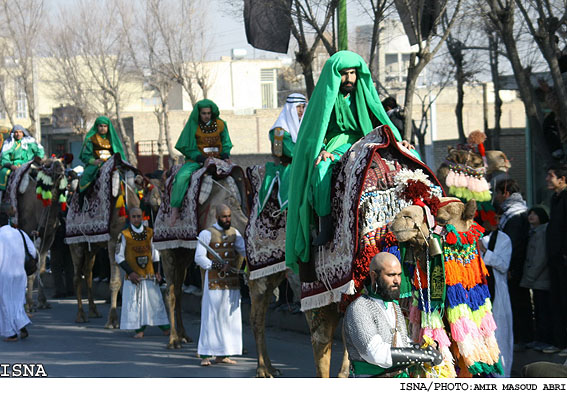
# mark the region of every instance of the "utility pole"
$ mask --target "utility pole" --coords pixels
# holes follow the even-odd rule
[[[347,17],[347,13],[346,0],[338,0],[338,13],[337,17],[338,27],[338,50],[348,50],[348,34]]]

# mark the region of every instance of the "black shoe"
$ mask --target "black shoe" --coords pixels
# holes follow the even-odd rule
[[[313,242],[313,246],[322,246],[326,244],[333,239],[334,231],[332,216],[330,214],[319,218],[319,223],[320,231],[318,236]]]
[[[29,334],[26,328],[25,327],[20,330],[20,338],[23,339],[27,338],[29,335]]]

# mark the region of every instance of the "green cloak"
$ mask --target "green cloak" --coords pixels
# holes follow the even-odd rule
[[[224,123],[224,129],[220,135],[222,147],[221,153],[229,155],[233,145],[231,142],[226,122],[218,117],[220,113],[217,105],[212,100],[204,99],[197,102],[194,107],[187,122],[184,127],[175,147],[180,152],[184,155],[187,161],[176,174],[172,187],[170,203],[171,207],[180,208],[189,185],[192,173],[199,169],[203,165],[195,160],[203,154],[198,150],[195,134],[199,124],[199,113],[202,108],[211,108],[212,114],[212,120],[218,119]]]
[[[340,70],[347,68],[357,68],[357,79],[353,96],[355,98],[357,122],[364,136],[373,130],[369,111],[383,124],[388,125],[392,130],[397,140],[402,141],[399,132],[390,120],[383,107],[376,91],[367,66],[363,59],[358,54],[348,51],[338,51],[326,62],[308,105],[300,127],[291,168],[286,234],[286,264],[295,272],[299,272],[298,261],[306,262],[310,261],[310,227],[312,223],[313,209],[310,196],[312,192],[310,185],[312,174],[315,170],[314,163],[323,146],[331,116],[334,110],[337,124],[341,128],[349,124],[350,120],[344,109],[344,100],[336,100],[343,95],[339,91],[341,80]],[[348,135],[335,135],[326,150],[331,152],[348,141]]]
[[[79,190],[80,192],[84,192],[96,178],[100,167],[99,165],[93,164],[95,160],[93,146],[91,139],[97,132],[99,123],[108,125],[108,132],[105,137],[110,139],[113,154],[119,153],[123,161],[127,161],[124,153],[122,144],[118,135],[114,128],[110,119],[104,116],[101,116],[96,119],[94,124],[86,135],[82,147],[80,155],[80,159],[85,165],[84,171],[80,179]]]

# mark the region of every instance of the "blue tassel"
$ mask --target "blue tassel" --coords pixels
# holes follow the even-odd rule
[[[452,286],[448,286],[446,292],[447,307],[455,307],[462,304],[468,305],[474,312],[486,303],[486,299],[491,297],[490,296],[487,284],[479,284],[467,291],[460,283]]]

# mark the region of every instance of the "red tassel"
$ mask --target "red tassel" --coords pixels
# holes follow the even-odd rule
[[[67,204],[66,202],[62,202],[61,205],[61,211],[63,211],[63,212],[67,210]]]
[[[39,192],[36,196],[38,200],[42,200],[42,194],[40,193]]]
[[[484,157],[485,157],[485,148],[483,143],[479,143],[478,145],[478,149],[481,156]]]
[[[124,206],[122,206],[119,211],[119,216],[124,217],[128,216],[127,215],[126,210]]]
[[[50,201],[51,200],[42,200],[43,207],[47,207],[49,205]]]

